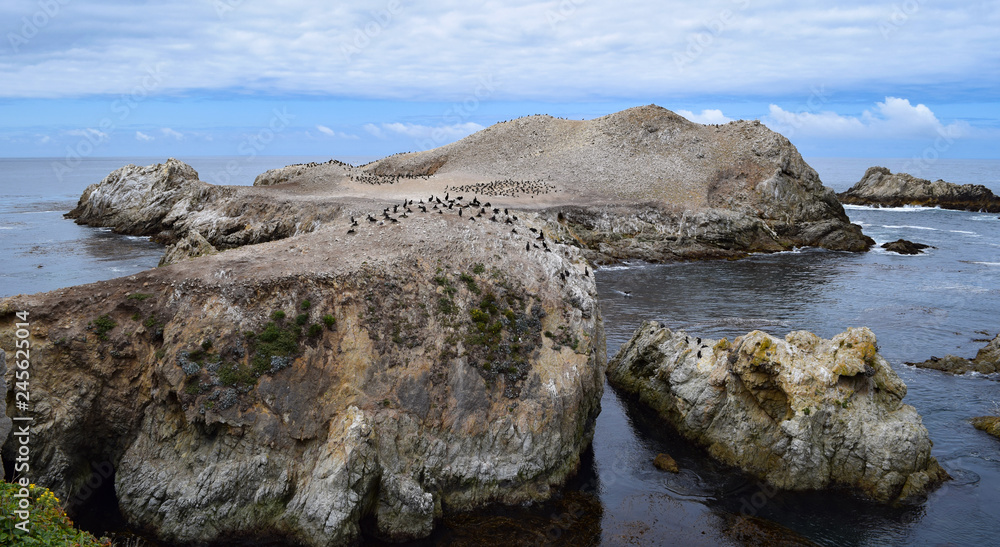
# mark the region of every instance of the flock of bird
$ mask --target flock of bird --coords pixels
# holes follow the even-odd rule
[[[476,195],[470,200],[466,200],[464,196],[452,196],[447,190],[444,197],[431,195],[425,200],[403,199],[402,203],[386,206],[377,216],[369,213],[362,219],[351,216],[347,235],[354,235],[361,222],[379,226],[397,224],[413,215],[437,215],[453,214],[460,218],[466,218],[471,222],[487,222],[509,225],[511,234],[525,237],[525,251],[538,250],[544,252],[552,252],[545,235],[541,230],[529,226],[525,232],[525,225],[519,222],[518,216],[508,209],[495,207],[489,202],[481,202]],[[571,274],[568,270],[559,274],[561,279],[566,280]],[[589,268],[584,267],[584,277],[590,276]]]
[[[445,188],[446,191],[465,192],[474,192],[480,194],[492,196],[501,196],[515,198],[522,194],[533,197],[539,195],[548,194],[555,190],[553,186],[539,179],[535,180],[524,180],[504,179],[487,182],[483,182],[453,187],[449,186]]]
[[[426,175],[398,174],[394,175],[385,175],[365,173],[355,174],[353,173],[348,176],[352,182],[357,182],[365,184],[374,185],[393,184],[398,182],[403,179],[421,179],[426,180],[430,177]]]

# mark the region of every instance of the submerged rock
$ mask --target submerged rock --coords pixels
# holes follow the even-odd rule
[[[701,340],[646,321],[608,364],[609,383],[636,396],[686,437],[708,449],[708,453],[722,462],[739,467],[777,487],[794,490],[849,487],[881,502],[917,500],[948,476],[930,454],[932,444],[915,408],[901,403],[907,388],[877,351],[875,336],[866,328],[850,329],[827,341],[805,331],[789,333],[783,341],[756,330],[733,341]]]
[[[250,538],[308,545],[344,545],[361,539],[361,519],[372,518],[376,535],[389,541],[426,537],[441,517],[497,503],[516,504],[545,500],[574,472],[591,438],[603,388],[605,346],[593,277],[577,250],[550,242],[551,252],[524,251],[524,242],[497,225],[431,217],[411,218],[408,226],[360,226],[352,239],[329,229],[177,263],[124,278],[0,301],[0,344],[12,342],[16,310],[32,309],[32,346],[34,386],[33,479],[69,501],[83,497],[93,461],[114,466],[114,490],[121,513],[130,524],[166,542],[199,544]]]
[[[654,458],[653,462],[654,466],[661,470],[675,473],[679,473],[679,468],[675,460],[669,455],[664,453],[660,453]]]
[[[1000,334],[978,351],[974,359],[967,359],[949,354],[942,358],[933,356],[925,362],[909,362],[906,364],[922,368],[937,370],[954,374],[963,374],[967,372],[977,372],[983,374],[991,374],[1000,372]]]
[[[899,239],[899,240],[882,244],[881,247],[887,250],[887,251],[905,255],[913,255],[922,254],[924,249],[933,248],[929,245],[913,242],[903,239]]]
[[[985,416],[972,419],[972,423],[975,428],[986,432],[1000,439],[1000,416]]]
[[[866,171],[861,180],[844,193],[838,194],[838,198],[844,203],[858,205],[872,205],[884,207],[899,207],[908,205],[923,206],[972,211],[1000,212],[1000,198],[983,185],[964,184],[960,185],[939,180],[933,182],[904,173],[893,174],[889,169],[882,167],[871,167]]]

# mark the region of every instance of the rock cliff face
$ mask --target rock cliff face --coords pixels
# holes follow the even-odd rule
[[[932,182],[928,180],[914,177],[906,173],[892,174],[889,169],[882,167],[871,167],[865,173],[861,180],[846,192],[839,194],[839,199],[844,203],[858,205],[872,205],[884,207],[900,207],[906,205],[914,205],[973,211],[1000,212],[1000,198],[985,186],[968,184],[959,185],[939,180]]]
[[[8,393],[6,381],[7,366],[6,363],[6,355],[3,349],[0,349],[0,393],[5,394],[5,402],[0,408],[0,447],[3,447],[12,429],[12,419],[6,415],[6,394]],[[5,469],[0,469],[0,479],[5,478]]]
[[[938,370],[955,374],[963,374],[967,372],[977,372],[983,374],[991,374],[1000,372],[1000,334],[979,350],[975,358],[968,359],[948,354],[944,358],[932,357],[926,361],[918,363],[906,363],[917,367]]]
[[[901,402],[907,387],[878,354],[874,335],[867,328],[851,329],[827,341],[805,331],[790,333],[783,341],[756,330],[733,341],[702,340],[647,321],[608,364],[608,377],[613,386],[635,395],[686,437],[706,447],[710,454],[721,461],[739,467],[777,487],[796,490],[841,487],[853,488],[878,501],[908,501],[918,499],[948,476],[929,452],[932,444],[916,410]]]
[[[114,486],[122,513],[131,522],[164,541],[182,543],[272,539],[309,545],[342,545],[359,539],[361,519],[372,518],[376,535],[393,541],[427,536],[438,516],[495,503],[516,504],[546,499],[575,469],[591,438],[603,386],[605,346],[593,277],[576,249],[549,242],[550,251],[526,250],[524,240],[497,224],[427,215],[381,226],[365,222],[349,237],[328,228],[285,240],[235,249],[110,281],[0,301],[0,343],[11,343],[15,310],[31,309],[33,373],[45,381],[34,384],[33,479],[68,501],[81,496],[93,467],[109,463],[115,467]]]

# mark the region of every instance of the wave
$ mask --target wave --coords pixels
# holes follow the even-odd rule
[[[980,235],[976,233],[977,232],[958,230],[949,230],[949,232],[954,233],[964,234],[971,235]]]
[[[919,226],[909,225],[882,225],[881,228],[896,229],[912,229],[932,231],[939,231],[939,229],[930,227]]]
[[[934,210],[941,210],[941,207],[933,207],[910,205],[899,207],[885,207],[861,205],[856,205],[844,204],[843,206],[845,210],[865,210],[891,212],[914,212]]]
[[[976,261],[971,261],[970,264],[974,264],[990,266],[1000,266],[1000,262],[996,262]]]

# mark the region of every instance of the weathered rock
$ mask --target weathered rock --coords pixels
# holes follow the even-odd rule
[[[584,243],[597,263],[626,257],[658,260],[712,256],[735,257],[750,252],[784,250],[796,246],[817,246],[840,250],[865,251],[874,243],[851,224],[832,190],[823,186],[818,176],[788,140],[757,122],[739,121],[720,126],[699,125],[655,105],[633,108],[590,121],[563,120],[547,116],[534,116],[498,124],[451,144],[424,152],[394,155],[364,167],[366,171],[378,176],[423,176],[449,182],[451,190],[482,194],[501,201],[507,196],[531,194],[539,206],[550,206],[549,217],[559,217],[569,232],[564,240]]]
[[[664,453],[660,453],[654,458],[653,462],[654,466],[661,470],[675,473],[679,473],[679,468],[675,460],[669,455]]]
[[[923,368],[938,370],[955,374],[963,374],[967,372],[977,372],[983,374],[992,374],[1000,372],[1000,334],[978,351],[976,357],[972,359],[967,359],[949,354],[942,358],[933,356],[925,362],[909,362],[905,364]]]
[[[591,439],[603,387],[605,347],[593,275],[584,275],[586,264],[575,249],[548,242],[552,252],[524,251],[524,241],[506,226],[431,215],[408,219],[406,226],[365,224],[350,239],[332,228],[181,262],[121,279],[0,301],[0,343],[7,345],[14,335],[13,311],[31,308],[33,324],[46,326],[31,333],[35,372],[46,381],[33,384],[32,402],[36,411],[32,477],[71,504],[85,487],[93,462],[111,462],[120,511],[129,522],[166,542],[196,544],[247,537],[313,545],[342,545],[360,539],[360,519],[373,516],[378,536],[392,540],[426,537],[439,517],[496,503],[519,504],[545,499],[573,473]]]
[[[884,243],[880,246],[888,251],[905,255],[913,255],[922,254],[924,249],[933,248],[929,245],[917,243],[902,239],[898,239],[897,241]]]
[[[673,332],[654,322],[645,322],[609,363],[608,377],[613,386],[637,396],[686,437],[707,448],[709,454],[727,464],[737,466],[775,486],[795,490],[849,487],[879,501],[908,501],[917,499],[948,476],[931,455],[931,440],[914,408],[901,403],[907,388],[878,353],[874,335],[866,328],[850,329],[828,341],[804,331],[790,333],[783,341],[756,330],[733,341],[698,340],[682,332]]]
[[[219,251],[201,235],[197,230],[191,230],[182,239],[168,247],[164,255],[159,262],[159,266],[163,266],[184,260],[217,253]]]
[[[6,413],[7,388],[6,379],[7,368],[6,361],[6,355],[3,349],[0,349],[0,392],[4,397],[4,404],[0,405],[0,449],[2,449],[12,429],[12,420]],[[5,470],[0,468],[0,479],[5,478]]]
[[[196,239],[195,248],[199,248],[201,238],[218,250],[282,239],[315,230],[340,216],[343,202],[286,191],[267,191],[273,189],[232,186],[214,186],[199,180],[197,172],[187,164],[171,158],[165,163],[142,167],[128,165],[113,172],[100,182],[89,186],[82,195],[76,208],[65,215],[80,224],[111,227],[115,232],[133,235],[148,236],[161,243],[173,244],[190,236]],[[184,254],[177,250],[175,256]]]
[[[889,169],[882,167],[871,167],[865,173],[861,180],[845,192],[837,196],[843,203],[858,205],[871,205],[885,207],[899,207],[909,205],[924,206],[973,211],[1000,212],[1000,198],[983,185],[964,184],[960,185],[939,180],[933,182],[904,173],[893,174]]]
[[[986,432],[996,437],[1000,438],[1000,416],[985,416],[983,417],[977,417],[972,419],[972,423],[975,428]]]

